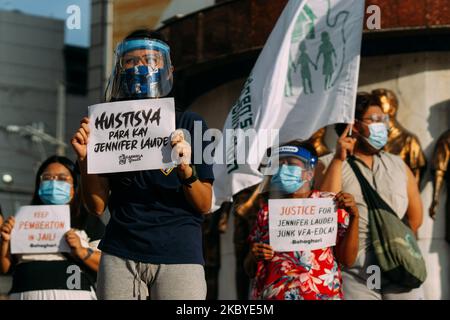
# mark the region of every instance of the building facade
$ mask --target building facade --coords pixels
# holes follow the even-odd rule
[[[44,141],[14,126],[24,127],[29,126],[41,131],[56,136],[56,108],[58,101],[58,87],[64,83],[64,59],[63,55],[64,41],[64,21],[24,15],[19,12],[12,12],[2,11],[0,15],[0,62],[2,69],[0,76],[0,108],[1,112],[0,121],[0,176],[9,175],[13,178],[11,182],[0,181],[0,203],[6,215],[13,214],[18,206],[29,203],[34,186],[34,177],[36,168],[46,155],[57,150]]]
[[[0,75],[0,204],[5,217],[13,215],[19,207],[30,203],[35,183],[35,174],[41,162],[51,155],[58,153],[73,158],[74,154],[69,146],[70,137],[76,129],[83,114],[87,114],[87,49],[64,45],[64,21],[28,15],[15,11],[0,11],[0,64],[2,68]],[[0,294],[8,292],[10,285],[10,279],[3,276],[0,280]],[[65,145],[57,144],[57,140]]]

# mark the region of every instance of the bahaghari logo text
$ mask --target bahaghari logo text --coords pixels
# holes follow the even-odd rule
[[[141,161],[143,157],[143,155],[127,155],[123,154],[119,156],[119,165],[125,165],[128,159],[128,163],[137,162],[137,161]]]
[[[310,239],[308,240],[292,240],[292,244],[308,244],[308,245],[312,243],[317,243],[322,242],[322,239]]]
[[[30,247],[33,248],[52,248],[58,246],[55,244],[30,244]]]

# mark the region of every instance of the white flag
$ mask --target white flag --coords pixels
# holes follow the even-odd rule
[[[248,79],[236,104],[232,107],[224,126],[223,138],[216,149],[216,163],[214,167],[215,181],[214,188],[216,204],[219,205],[241,190],[258,183],[263,179],[258,167],[268,147],[296,139],[307,139],[316,131],[325,126],[336,123],[353,123],[358,78],[364,13],[364,0],[351,1],[347,0],[290,0],[276,24],[263,49]],[[232,129],[242,129],[249,139],[240,139],[226,132]]]

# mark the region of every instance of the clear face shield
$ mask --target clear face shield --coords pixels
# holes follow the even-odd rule
[[[271,157],[267,168],[265,168],[264,173],[267,177],[270,177],[270,183],[266,183],[260,192],[266,192],[270,190],[278,192],[282,194],[292,194],[304,186],[308,181],[310,187],[312,187],[314,170],[318,161],[316,157],[312,155],[309,151],[303,148],[295,146],[282,146],[275,150],[273,155]]]
[[[170,58],[170,49],[168,45],[161,41],[154,39],[130,39],[124,41],[117,46],[115,53],[114,69],[111,75],[105,95],[105,101],[116,101],[132,99],[158,98],[166,96],[171,92],[173,85],[172,65]]]

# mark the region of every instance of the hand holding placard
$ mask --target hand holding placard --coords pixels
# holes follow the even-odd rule
[[[14,227],[15,223],[15,218],[12,216],[10,216],[1,226],[0,232],[2,241],[7,242],[9,242],[11,238],[11,233]]]
[[[356,203],[355,199],[353,195],[348,193],[341,192],[337,193],[334,198],[336,202],[337,207],[344,210],[354,217],[359,217],[359,210],[356,204]]]
[[[71,142],[72,146],[78,157],[79,161],[84,161],[87,155],[87,146],[89,138],[90,131],[89,128],[89,118],[85,117],[81,120],[80,125],[80,127],[73,137],[72,136]]]
[[[270,260],[274,257],[274,252],[272,248],[269,244],[261,243],[253,243],[252,246],[251,251],[256,261],[266,260]]]
[[[65,235],[65,239],[71,250],[72,255],[77,258],[81,258],[82,254],[83,253],[81,253],[84,248],[82,246],[80,237],[77,235],[74,229],[70,229]]]
[[[184,130],[178,129],[171,134],[171,142],[172,150],[171,154],[172,160],[177,166],[178,174],[181,179],[185,179],[192,176],[193,172],[190,165],[191,159],[191,146],[185,139],[183,131]]]
[[[177,164],[185,164],[189,165],[191,158],[191,146],[185,139],[183,131],[180,129],[176,129],[171,135],[172,156],[172,160]]]

